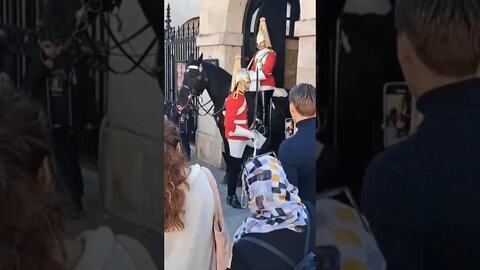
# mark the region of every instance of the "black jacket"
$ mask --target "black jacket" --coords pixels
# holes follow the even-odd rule
[[[71,91],[71,105],[64,104],[60,107],[65,108],[64,113],[69,114],[68,108],[71,108],[71,128],[77,131],[83,129],[84,123],[89,123],[94,125],[98,125],[98,112],[96,107],[94,89],[88,84],[84,74],[88,74],[87,66],[82,62],[74,62],[74,56],[67,53],[62,53],[55,62],[55,69],[64,69],[67,74],[75,67],[75,79],[66,82]],[[33,57],[29,63],[26,75],[23,81],[23,88],[26,94],[36,101],[40,103],[48,116],[48,101],[47,96],[48,94],[46,84],[47,77],[52,73],[53,69],[48,68],[38,57]]]
[[[376,158],[367,170],[362,197],[362,206],[390,270],[478,269],[478,260],[480,253],[480,79],[473,79],[431,90],[420,97],[417,104],[418,109],[425,117],[416,134],[405,141],[388,149]]]
[[[312,205],[315,205],[316,187],[315,189],[316,175],[316,118],[311,118],[301,121],[295,125],[298,129],[296,134],[283,142],[280,146],[278,157],[286,173],[288,181],[299,189],[299,195],[302,201],[306,201]]]
[[[283,260],[268,250],[253,243],[242,240],[239,240],[233,247],[231,270],[254,270],[258,269],[267,270],[292,270]],[[290,258],[293,262],[299,262],[303,259],[304,255],[305,242],[306,232],[299,233],[288,229],[284,229],[266,233],[252,233],[247,235],[266,242],[278,249]]]

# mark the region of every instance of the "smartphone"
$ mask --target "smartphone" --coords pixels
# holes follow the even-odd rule
[[[384,103],[383,118],[384,147],[387,148],[404,140],[411,134],[412,109],[415,105],[406,82],[389,82],[384,85],[384,92],[383,99]]]
[[[294,135],[295,131],[295,124],[292,118],[286,118],[285,121],[285,139],[287,139]]]

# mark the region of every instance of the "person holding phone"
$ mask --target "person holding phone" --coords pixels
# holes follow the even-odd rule
[[[424,118],[422,123],[411,137],[384,151],[370,164],[365,176],[361,205],[387,263],[387,270],[466,269],[478,269],[480,234],[480,169],[480,72],[480,6],[478,1],[415,0],[411,1],[397,1],[395,16],[398,58],[410,91],[416,99],[416,106]]]
[[[309,84],[302,83],[295,86],[290,90],[289,97],[289,106],[295,127],[298,131],[294,131],[294,135],[280,144],[279,152],[279,159],[286,173],[289,182],[298,187],[300,197],[312,214],[312,220],[316,220],[315,213],[316,191],[316,163],[317,159],[316,122],[316,91],[315,87]],[[315,238],[315,232],[310,235],[312,242]]]
[[[312,206],[315,202],[315,185],[316,181],[315,177],[316,169],[315,167],[316,161],[316,90],[312,85],[302,83],[295,86],[291,89],[289,94],[290,110],[294,124],[298,130],[296,133],[292,129],[293,136],[287,139],[280,145],[279,152],[279,158],[286,172],[288,180],[294,185],[298,187],[300,196]]]

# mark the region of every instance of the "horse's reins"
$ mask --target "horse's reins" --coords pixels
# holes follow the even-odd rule
[[[214,108],[215,104],[212,104],[208,110],[206,110],[204,106],[205,106],[211,102],[213,103],[212,99],[209,100],[209,101],[203,104],[199,101],[199,106],[202,107],[200,108],[206,112],[207,113],[203,114],[204,115],[200,114],[199,109],[198,111],[195,107],[195,111],[196,111],[198,115],[203,116],[204,116],[208,115],[213,117],[218,114],[222,111],[224,110],[225,105],[217,111],[210,114],[210,111]],[[199,100],[202,98],[198,96],[196,98]]]
[[[211,115],[210,113],[216,104],[212,104],[208,110],[204,107],[207,105],[211,102],[213,103],[213,100],[211,99],[207,102],[203,104],[202,105],[203,100],[201,97],[196,95],[194,96],[190,94],[188,97],[188,100],[187,105],[191,105],[189,106],[194,110],[196,114],[200,116],[204,116],[208,115],[214,117],[218,114],[224,109],[225,105],[217,111],[215,111]],[[194,104],[194,99],[196,99],[199,101],[198,104],[199,105],[201,109],[205,111],[205,114],[201,114]],[[189,69],[195,69],[199,70],[199,67],[194,65],[190,65],[186,68]],[[190,90],[190,89],[191,88],[186,85],[182,85],[190,92],[196,91],[195,87]]]
[[[267,55],[266,53],[261,59],[259,59],[255,62],[256,64],[255,68],[256,70],[256,78],[255,82],[256,86],[255,103],[254,114],[254,118],[251,126],[250,127],[251,130],[254,129],[254,126],[256,122],[258,110],[258,105],[259,85],[260,83],[258,79],[259,71],[258,63],[262,61]],[[250,62],[247,67],[247,69],[249,69],[255,59],[255,55]],[[262,125],[264,125],[264,132],[267,127],[263,124],[266,124],[262,122]],[[265,104],[262,104],[263,111],[265,108]],[[256,150],[255,148],[254,153],[255,155]],[[263,98],[263,102],[265,103],[265,101]],[[262,119],[263,122],[266,119]]]

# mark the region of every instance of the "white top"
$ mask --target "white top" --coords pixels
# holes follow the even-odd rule
[[[213,222],[215,207],[213,192],[211,188],[207,177],[199,164],[190,166],[191,171],[188,177],[190,188],[186,194],[185,211],[185,229],[181,231],[169,232],[164,234],[164,242],[165,270],[188,270],[192,269],[205,270],[215,269],[216,265],[214,250]]]
[[[141,243],[134,239],[124,235],[114,235],[110,228],[103,226],[95,230],[84,231],[73,241],[66,240],[65,245],[69,262],[69,269],[78,270],[156,270],[154,263],[148,252]]]
[[[386,15],[390,12],[392,8],[391,4],[389,0],[347,0],[344,7],[344,12],[346,13],[362,15],[371,14],[382,15]]]

